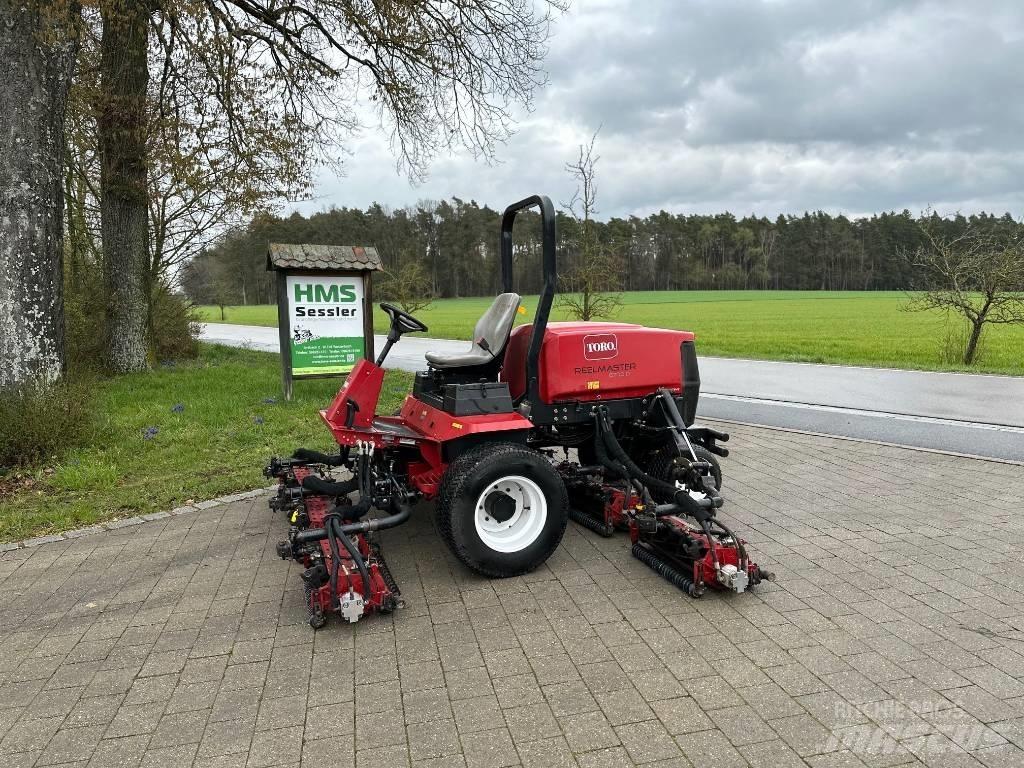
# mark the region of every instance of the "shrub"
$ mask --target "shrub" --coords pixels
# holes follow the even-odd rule
[[[103,367],[106,309],[102,284],[97,271],[77,275],[74,281],[68,279],[65,284],[66,351],[69,370],[74,373],[92,374],[101,372]],[[194,358],[198,352],[199,325],[188,302],[182,296],[171,293],[166,287],[156,287],[152,300],[149,330],[152,361],[158,363],[170,360]]]
[[[150,322],[151,346],[156,362],[193,358],[198,355],[198,345],[199,325],[191,306],[184,297],[170,292],[165,287],[157,288],[153,299]]]
[[[98,268],[80,268],[73,278],[69,274],[65,280],[65,333],[67,366],[72,375],[99,373],[102,368],[102,360],[105,329],[105,303],[101,277]]]
[[[94,422],[92,403],[93,388],[91,380],[63,381],[50,385],[40,382],[32,382],[10,391],[5,391],[0,399],[0,469],[25,466],[58,457],[85,441],[91,432]]]

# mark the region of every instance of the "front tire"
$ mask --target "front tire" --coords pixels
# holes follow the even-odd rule
[[[502,578],[520,575],[531,571],[547,560],[560,543],[568,521],[568,505],[565,487],[556,470],[544,456],[521,445],[509,443],[494,443],[480,446],[462,455],[451,464],[442,480],[437,507],[438,529],[455,556],[469,568],[488,577]]]

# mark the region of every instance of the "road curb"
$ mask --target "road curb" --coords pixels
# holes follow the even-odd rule
[[[74,540],[106,531],[118,530],[151,522],[168,519],[175,516],[202,511],[227,504],[264,495],[276,489],[276,485],[226,495],[188,505],[179,506],[167,511],[161,511],[111,520],[59,533],[39,536],[12,542],[0,542],[0,555],[22,549],[32,548],[45,544]]]

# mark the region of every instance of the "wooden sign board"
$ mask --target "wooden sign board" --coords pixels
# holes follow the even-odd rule
[[[292,396],[292,382],[296,379],[346,376],[360,358],[374,358],[371,273],[381,268],[375,249],[355,246],[320,246],[271,244],[267,267],[277,272],[278,320],[284,395],[289,401]]]

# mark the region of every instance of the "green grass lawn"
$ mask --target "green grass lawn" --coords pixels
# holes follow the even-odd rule
[[[9,541],[78,527],[109,519],[169,509],[187,502],[203,500],[269,483],[260,472],[271,454],[287,454],[300,445],[330,451],[334,442],[316,412],[328,404],[338,388],[338,380],[296,381],[294,401],[287,403],[280,398],[280,369],[277,355],[203,344],[199,359],[154,371],[106,380],[99,384],[95,404],[97,416],[96,432],[85,447],[71,452],[56,463],[22,473],[21,479],[0,476],[0,540]],[[411,375],[389,371],[380,405],[382,412],[392,412],[411,385]],[[149,427],[158,430],[147,439],[144,434]]]
[[[952,338],[964,331],[961,324],[941,313],[913,313],[902,310],[907,295],[899,292],[698,291],[678,292],[631,292],[624,295],[624,304],[616,319],[646,325],[691,330],[697,334],[699,352],[704,355],[938,370],[966,370],[1024,375],[1024,326],[989,326],[984,335],[982,360],[967,370],[947,352]],[[490,303],[490,298],[443,299],[415,314],[430,327],[430,337],[468,339],[477,319]],[[225,322],[276,327],[276,306],[228,307]],[[220,323],[220,309],[207,306],[197,308],[203,320]],[[528,314],[519,318],[519,323],[531,321],[538,297],[530,295],[523,300]],[[378,332],[386,331],[387,318],[377,309],[374,322]],[[564,317],[556,310],[555,319]]]

